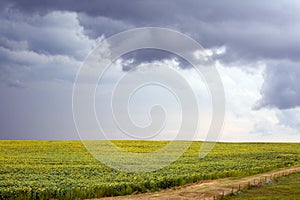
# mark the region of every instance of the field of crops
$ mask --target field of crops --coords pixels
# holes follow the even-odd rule
[[[232,176],[246,176],[288,166],[300,165],[300,143],[277,144],[273,143],[218,143],[213,150],[203,159],[198,158],[199,150],[201,146],[202,142],[194,142],[185,154],[176,161],[167,167],[153,172],[140,174],[121,172],[110,168],[102,164],[91,156],[80,141],[0,141],[0,199],[46,199],[50,198],[65,199],[90,198],[130,194],[136,191],[141,192],[152,190],[157,190],[187,183],[195,182],[206,179],[214,179]],[[139,141],[114,141],[114,143],[120,147],[133,152],[148,152],[160,148],[169,142]]]

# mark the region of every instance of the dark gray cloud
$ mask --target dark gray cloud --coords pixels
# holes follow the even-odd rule
[[[286,110],[282,110],[282,111],[277,113],[277,116],[281,125],[287,126],[294,129],[299,130],[300,128],[300,122],[299,124],[300,118],[300,108],[293,110],[292,109]]]
[[[288,1],[282,0],[250,1],[246,2],[238,0],[208,1],[189,0],[185,1],[157,1],[147,0],[143,1],[135,0],[128,1],[120,0],[115,1],[105,0],[88,2],[68,0],[46,0],[42,1],[36,0],[19,1],[15,0],[1,0],[0,5],[0,81],[11,87],[23,87],[23,81],[30,80],[53,80],[57,79],[66,80],[73,80],[79,63],[88,53],[95,44],[93,40],[103,34],[107,37],[111,35],[130,28],[145,26],[158,26],[167,27],[178,30],[189,35],[206,48],[226,47],[226,53],[213,57],[228,66],[232,63],[256,63],[260,61],[267,61],[267,66],[264,77],[265,81],[261,91],[262,98],[255,108],[268,107],[274,107],[285,109],[300,106],[299,95],[300,95],[299,86],[295,81],[295,76],[299,76],[300,50],[300,3],[295,0]],[[133,52],[123,58],[133,59],[135,65],[144,62],[174,58],[170,54],[157,51],[143,51],[141,52]],[[124,71],[130,69],[125,67]]]
[[[76,71],[79,67],[80,63],[71,57],[60,55],[55,56],[51,55],[39,54],[33,51],[16,51],[0,47],[0,62],[1,66],[0,71],[0,83],[12,87],[16,87],[21,88],[25,87],[25,83],[29,82],[40,81],[56,81],[60,80],[73,82],[75,77]]]
[[[174,59],[178,62],[180,67],[185,68],[191,67],[191,65],[184,59],[172,53],[162,50],[148,48],[150,49],[143,49],[134,51],[129,53],[122,56],[122,59],[125,60],[132,61],[128,64],[124,64],[123,67],[123,71],[127,71],[138,66],[139,64],[144,63],[151,63],[156,61],[160,61],[170,59]]]
[[[95,40],[90,40],[84,33],[83,29],[76,17],[76,13],[62,12],[54,12],[48,13],[42,16],[38,15],[27,15],[18,11],[14,12],[6,10],[0,13],[0,31],[1,35],[0,40],[0,83],[12,87],[25,87],[24,82],[41,80],[46,81],[60,80],[69,81],[73,81],[77,70],[85,56],[89,53],[95,44]]]
[[[54,12],[46,14],[42,16],[38,15],[26,15],[17,11],[15,12],[5,11],[0,14],[0,25],[1,27],[0,32],[3,37],[0,41],[0,45],[10,49],[15,49],[17,48],[22,50],[27,49],[39,53],[49,55],[65,55],[73,57],[81,61],[86,56],[86,52],[91,51],[89,38],[83,34],[83,29],[77,20],[77,16],[75,13],[59,12]]]
[[[103,34],[107,37],[119,32],[127,30],[135,27],[134,25],[122,20],[110,18],[111,17],[101,16],[91,16],[85,13],[78,13],[78,19],[80,23],[84,26],[84,31],[88,36],[92,38],[96,38]]]
[[[267,67],[264,73],[264,81],[263,86],[261,90],[262,97],[258,103],[257,102],[256,108],[267,107],[276,107],[280,109],[287,109],[296,107],[300,105],[300,89],[299,85],[300,69],[300,63],[292,63],[288,61],[283,61],[275,64],[271,64]]]
[[[161,26],[174,28],[190,35],[198,40],[201,44],[207,48],[218,46],[226,45],[229,51],[224,60],[232,56],[231,60],[236,59],[286,58],[288,59],[299,60],[300,42],[298,35],[300,35],[300,4],[296,1],[258,1],[244,2],[236,0],[214,1],[199,1],[195,0],[183,1],[152,1],[150,0],[141,2],[134,0],[129,2],[127,1],[89,1],[89,3],[68,0],[66,1],[10,1],[6,2],[6,7],[10,7],[11,10],[18,9],[27,13],[37,13],[44,14],[54,10],[64,10],[82,13],[78,18],[84,27],[86,27],[90,36],[98,36],[105,33],[107,36],[130,27],[149,26]]]

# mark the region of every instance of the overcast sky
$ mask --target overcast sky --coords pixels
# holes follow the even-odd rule
[[[203,46],[214,61],[220,74],[224,86],[226,101],[226,116],[220,141],[281,141],[300,142],[300,85],[298,79],[300,75],[300,4],[297,0],[247,1],[232,0],[216,1],[200,1],[196,0],[178,1],[169,0],[161,1],[146,0],[116,1],[73,1],[69,0],[59,1],[40,1],[30,0],[24,1],[2,0],[0,4],[0,90],[1,94],[0,111],[0,139],[78,139],[72,113],[72,90],[77,71],[87,55],[102,41],[112,35],[133,28],[149,26],[170,28],[181,32],[191,37]],[[123,63],[114,63],[103,82],[108,87],[98,90],[99,99],[103,98],[112,88],[111,83],[134,66],[156,65],[161,67],[166,65],[174,67],[184,76],[203,99],[204,105],[200,111],[204,116],[209,113],[209,109],[205,109],[209,103],[202,81],[195,77],[187,64],[168,53],[155,50],[134,52],[123,57]],[[171,112],[170,116],[177,116],[178,107],[174,103],[173,97],[153,86],[135,97],[135,106],[139,111],[133,119],[140,123],[148,123],[143,110],[155,103],[151,99],[161,98]],[[166,132],[156,139],[170,139],[177,126],[178,118],[174,118]],[[113,128],[112,122],[105,122],[111,138],[127,139]],[[96,106],[100,111],[102,116],[107,114],[105,105],[100,102]],[[204,125],[208,123],[206,118],[201,118]]]

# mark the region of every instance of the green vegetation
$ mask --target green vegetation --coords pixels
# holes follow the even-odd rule
[[[207,179],[214,179],[235,176],[245,176],[260,173],[279,168],[297,165],[300,165],[300,144],[282,143],[278,144],[272,143],[218,143],[213,150],[203,159],[198,158],[199,150],[201,146],[202,142],[194,142],[185,154],[172,164],[165,168],[149,173],[138,174],[121,172],[112,169],[102,164],[91,156],[80,141],[0,141],[0,199],[44,199],[51,198],[64,199],[89,198],[130,194],[136,191],[143,192],[157,190]],[[148,152],[160,148],[169,142],[139,141],[113,141],[118,147],[134,152]]]
[[[264,185],[260,187],[252,187],[251,189],[243,191],[242,193],[235,196],[229,196],[222,199],[231,200],[284,200],[293,200],[300,199],[300,173],[296,173],[298,174],[292,174],[288,176],[281,177],[274,180],[268,184]]]

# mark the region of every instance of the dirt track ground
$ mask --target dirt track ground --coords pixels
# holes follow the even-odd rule
[[[238,190],[248,186],[249,184],[253,185],[257,185],[274,178],[290,174],[291,173],[300,172],[300,166],[295,167],[287,168],[256,175],[240,178],[227,178],[200,182],[192,184],[176,187],[170,189],[154,192],[116,197],[111,197],[101,198],[101,200],[126,200],[130,199],[137,200],[153,200],[157,199],[168,200],[197,199],[202,199],[211,200],[221,196],[229,194],[233,192],[237,192]]]

